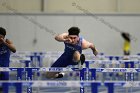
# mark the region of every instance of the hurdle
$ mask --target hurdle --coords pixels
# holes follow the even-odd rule
[[[90,64],[92,64],[96,62],[98,62],[100,64],[124,64],[124,67],[127,68],[134,68],[135,63],[136,64],[140,64],[140,61],[138,60],[117,60],[113,61],[107,60],[89,60],[85,61],[85,66],[87,69],[90,68]],[[127,75],[133,77],[133,78],[129,78],[133,81],[134,80],[133,74],[134,73],[126,73],[126,80],[128,80]]]
[[[96,72],[125,72],[123,73],[128,72],[132,72],[130,73],[135,72],[133,73],[137,72],[140,72],[140,69],[138,68],[101,68],[95,69],[91,68],[88,70],[92,72],[92,81],[91,83],[92,93],[98,93],[98,86],[102,85],[101,84],[101,82],[96,82],[95,80]],[[30,79],[32,79],[32,75],[31,73],[35,71],[44,71],[42,72],[51,71],[55,71],[53,72],[60,71],[76,71],[80,69],[77,68],[0,68],[0,71],[28,71],[28,75],[29,73],[28,78],[29,78],[27,82],[26,80],[26,83],[29,82],[33,81]],[[112,82],[107,82],[106,81],[105,86],[107,86],[108,90],[108,93],[113,93],[114,87],[114,83]],[[88,82],[86,79],[85,81],[84,74],[81,74],[85,72],[83,71],[86,71],[87,68],[82,68],[84,69],[80,70],[80,83],[81,81],[83,85],[84,82]],[[14,83],[14,84],[18,86],[19,90],[18,88],[17,93],[22,93],[22,83],[19,83],[23,81],[22,80],[18,81],[20,82]],[[80,93],[84,93],[84,86],[80,85]],[[30,90],[28,90],[27,93],[32,93],[32,91]],[[6,92],[7,88],[5,91],[4,93],[7,93],[9,92]],[[29,86],[27,87],[31,87],[33,86]],[[12,82],[11,80],[10,82]]]
[[[43,66],[42,61],[45,53],[44,52],[33,52],[25,57],[29,57],[30,58],[30,60],[21,60],[22,63],[25,63],[25,67],[42,67]],[[26,73],[25,73],[26,75],[25,76],[26,76],[26,80],[32,80],[32,74],[31,73],[32,73],[32,70],[29,69],[27,70],[26,68],[25,71]],[[27,91],[32,91],[32,88],[30,87],[27,88]],[[36,73],[37,74],[37,77],[40,77],[40,73],[38,71]],[[39,78],[38,78],[39,79]]]
[[[32,73],[35,72],[43,72],[50,71],[54,72],[63,71],[76,71],[80,69],[76,68],[42,68],[38,67],[34,68],[29,67],[21,68],[16,68],[14,67],[10,68],[4,67],[0,67],[0,71],[2,72],[5,71],[3,72],[17,71],[17,75],[18,73],[17,78],[18,81],[22,81],[22,72],[24,71],[28,72],[27,73],[26,77],[27,75],[26,80],[28,81],[32,81]],[[14,83],[14,84],[16,87],[16,93],[22,93],[22,83],[18,82],[19,83]],[[7,87],[9,86],[8,83],[4,82],[3,85],[4,83],[4,93],[8,93],[8,88]],[[32,93],[32,88],[33,87],[29,86],[27,88],[27,93]]]
[[[33,68],[29,67],[30,68],[26,67],[21,69],[19,68],[3,68],[3,72],[4,70],[11,71],[17,71],[17,80],[22,80],[22,78],[21,74],[23,71],[27,71],[27,76],[26,74],[27,78],[26,76],[27,81],[32,81],[32,74],[33,72],[37,72],[44,71],[44,72],[49,71],[61,71],[59,72],[64,71],[75,71],[79,70],[80,72],[80,80],[82,83],[86,83],[81,81],[89,81],[89,73],[86,73],[86,78],[84,77],[84,73],[87,72],[92,72],[91,75],[92,73],[91,78],[91,80],[95,81],[96,79],[96,72],[122,72],[126,73],[127,72],[131,73],[138,72],[140,71],[139,68],[133,69],[129,68],[131,69],[119,68],[120,69],[114,68],[115,69],[102,68],[94,69],[89,67],[89,64],[98,60],[95,60],[90,62],[85,62],[86,66],[87,67],[80,70],[78,69],[80,68],[46,68],[40,67],[42,68],[36,67]],[[125,66],[126,68],[130,66],[134,68],[134,64],[139,64],[140,62],[136,60],[135,61],[129,60],[120,60],[115,62],[117,63],[115,64],[119,63],[117,64],[121,63],[125,63]],[[92,93],[98,93],[98,87],[101,86],[102,83],[100,82],[93,82],[91,83]],[[117,83],[111,82],[107,82],[105,83],[104,81],[106,88],[107,86],[108,90],[109,93],[113,93],[114,87],[114,85]],[[14,84],[18,86],[16,87],[19,87],[17,91],[17,93],[22,93],[22,88],[19,88],[23,86],[22,83],[18,82],[20,83],[16,83]],[[84,93],[84,85],[80,85],[80,93]],[[29,88],[27,89],[27,93],[32,93],[32,86],[28,86]],[[107,60],[99,60],[106,63],[107,64],[111,64],[111,61]],[[133,82],[133,77],[135,76],[131,76],[132,79],[131,79]],[[132,65],[128,65],[130,64],[132,63]],[[7,92],[6,92],[4,93],[9,93]],[[101,63],[100,61],[99,63]],[[128,77],[127,75],[126,77]]]
[[[32,66],[35,67],[42,67],[43,66],[42,61],[45,53],[43,52],[34,52],[32,53],[26,57],[30,57],[31,63]],[[35,64],[32,63],[35,62]]]
[[[90,70],[93,74],[92,75],[93,79],[95,79],[95,73],[93,73],[93,71],[96,72],[125,72],[123,73],[128,72],[140,72],[140,69],[138,68],[100,68],[96,69],[89,69],[89,72]],[[99,82],[94,81],[96,80],[92,80],[92,82],[84,80],[84,75],[82,74],[80,74],[81,79],[80,80],[80,93],[84,93],[84,84],[82,83],[91,83],[92,93],[98,93],[98,86],[99,86],[103,83]],[[46,71],[44,72],[49,71],[55,71],[53,72],[58,71],[72,71],[76,70],[76,71],[79,69],[75,68],[71,69],[73,68],[21,68],[28,71],[29,71],[28,74],[33,72],[30,71]],[[114,84],[117,84],[113,82],[104,82],[104,85],[107,86],[108,90],[108,93],[115,93],[113,92],[114,88]],[[23,85],[21,80],[13,83],[19,87],[17,88],[21,88],[17,90],[17,93],[22,93],[22,87],[21,89],[22,85]],[[5,68],[2,70],[2,67],[0,71],[13,71],[13,70],[16,71],[21,71],[17,69],[22,69],[20,68]],[[28,81],[26,81],[25,84],[32,82],[34,81],[30,80]],[[86,69],[87,68],[84,68],[80,71],[84,72]],[[32,91],[30,90],[28,90],[27,93],[32,93]],[[28,86],[28,87],[32,87],[30,83]],[[31,78],[31,75],[27,76]],[[3,82],[6,84],[9,84],[5,82]],[[3,93],[7,93],[9,92],[5,92]],[[12,81],[9,82],[12,83]],[[125,83],[124,81],[123,83]]]
[[[89,79],[89,72],[91,72],[91,80],[96,80],[96,72],[103,72],[101,73],[110,72],[124,72],[125,74],[125,80],[128,81],[129,81],[129,80],[134,82],[134,74],[135,72],[139,72],[139,71],[138,69],[140,68],[133,69],[131,68],[134,68],[134,64],[140,64],[140,61],[138,60],[120,60],[121,57],[119,55],[119,57],[117,56],[113,57],[115,56],[111,56],[110,55],[109,60],[86,60],[85,63],[86,70],[88,74],[86,74],[86,79]],[[92,69],[88,69],[90,68],[90,64],[94,63],[96,62],[100,64],[124,64],[125,66],[125,68],[111,68],[113,69],[107,68],[102,68]],[[100,83],[92,83],[91,85],[92,89],[92,93],[98,93],[98,86],[100,86]],[[109,84],[104,84],[106,85],[108,89],[108,93],[114,93],[114,83],[107,83]],[[135,56],[133,57],[137,57],[139,56]],[[130,78],[130,79],[127,78],[131,77]],[[113,60],[114,59],[116,60]]]
[[[96,68],[98,69],[92,68],[94,69],[89,69],[89,70],[91,73],[91,80],[96,80],[96,72],[104,72],[102,73],[109,72],[120,72],[127,73],[125,72],[134,73],[140,72],[140,69],[138,68]],[[105,85],[108,89],[108,93],[114,93],[114,84],[117,84],[113,82],[106,82]],[[98,82],[94,82],[96,83],[91,83],[91,85],[92,93],[98,93],[98,87],[102,84]],[[130,77],[133,78],[133,76]],[[130,81],[133,82],[135,81]],[[87,69],[86,67],[85,69]],[[129,80],[128,82],[130,82]]]

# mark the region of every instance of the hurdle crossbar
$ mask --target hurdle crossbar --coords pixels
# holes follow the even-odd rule
[[[59,71],[57,72],[65,71],[63,72],[68,71],[79,71],[82,69],[76,68],[58,68],[54,67],[50,68],[43,67],[39,68],[40,67],[36,67],[30,68],[32,67],[26,68],[28,67],[24,68],[12,67],[9,68],[7,67],[0,67],[0,71],[2,72],[2,71],[6,72],[4,71],[18,71],[20,69],[24,70],[22,71],[32,70],[33,72],[36,71],[44,72],[48,71],[52,72],[56,72]],[[89,69],[93,69],[97,71],[95,72],[140,72],[140,68],[89,68]],[[83,69],[87,69],[88,68],[81,68]]]
[[[41,80],[36,81],[32,80],[33,81],[16,81],[12,80],[14,81],[0,81],[0,84],[5,83],[10,84],[14,84],[21,83],[23,87],[24,86],[37,87],[77,87],[86,86],[90,86],[91,84],[95,84],[95,83],[100,85],[104,85],[112,83],[113,85],[114,83],[114,86],[130,87],[140,87],[140,81],[103,81],[105,82],[99,81],[65,81],[67,80],[63,81],[52,81],[54,80],[48,81],[39,81]]]

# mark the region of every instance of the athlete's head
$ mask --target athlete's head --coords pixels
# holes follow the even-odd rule
[[[4,39],[6,34],[6,30],[4,28],[0,27],[0,44],[2,44],[1,38],[2,39]]]
[[[69,35],[75,35],[79,36],[80,30],[78,27],[71,27],[68,31]]]
[[[0,36],[5,37],[6,33],[6,30],[4,28],[0,27]]]
[[[121,34],[124,39],[130,42],[131,40],[130,34],[126,32],[122,32]]]
[[[80,29],[77,27],[71,27],[68,31],[68,35],[71,41],[71,44],[77,44],[78,40],[79,42],[79,37]]]

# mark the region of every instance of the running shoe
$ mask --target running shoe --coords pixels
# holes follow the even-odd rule
[[[60,78],[64,77],[65,73],[60,72],[59,74],[58,72],[58,76],[55,78]]]
[[[85,62],[85,55],[83,54],[81,54],[80,58],[81,64],[82,66]]]

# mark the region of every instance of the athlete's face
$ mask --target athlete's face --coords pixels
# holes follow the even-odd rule
[[[79,40],[79,36],[75,35],[70,35],[68,36],[70,40],[71,45],[72,44],[77,44]]]

